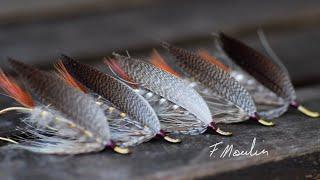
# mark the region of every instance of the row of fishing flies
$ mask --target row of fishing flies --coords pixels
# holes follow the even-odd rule
[[[315,118],[319,117],[319,113],[311,111],[299,104],[287,70],[270,47],[263,33],[259,30],[259,36],[269,56],[264,55],[238,40],[223,33],[216,34],[214,39],[218,52],[213,56],[207,51],[194,52],[171,45],[165,42],[161,43],[170,55],[171,67],[167,63],[170,58],[164,59],[155,49],[148,61],[133,58],[129,56],[124,56],[114,53],[112,58],[105,58],[104,62],[112,73],[104,73],[90,66],[81,63],[65,55],[61,55],[60,59],[55,65],[56,73],[42,71],[24,63],[13,59],[8,60],[11,67],[20,77],[20,84],[1,70],[0,75],[0,86],[7,96],[12,97],[20,106],[3,109],[0,114],[17,111],[25,115],[20,120],[24,125],[16,128],[23,134],[12,137],[1,137],[1,140],[9,142],[4,148],[23,149],[38,153],[53,154],[77,154],[101,151],[106,148],[111,149],[118,153],[125,154],[129,153],[129,147],[137,145],[155,138],[162,139],[171,143],[179,143],[180,139],[169,137],[175,134],[199,135],[208,130],[224,136],[230,136],[232,132],[225,132],[218,127],[218,123],[236,123],[249,120],[265,126],[274,126],[273,122],[266,120],[278,117],[287,111],[289,107],[295,108],[306,115]]]

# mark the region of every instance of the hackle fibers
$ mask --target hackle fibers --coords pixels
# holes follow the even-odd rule
[[[140,94],[148,101],[158,114],[161,125],[161,129],[169,133],[196,134],[200,134],[207,130],[208,127],[218,132],[223,132],[212,121],[210,112],[205,102],[199,94],[178,78],[171,74],[153,65],[140,60],[129,57],[122,56],[118,54],[114,54],[115,58],[104,61],[109,67],[115,70],[120,69],[122,70],[116,73],[124,79],[128,80],[129,77],[131,81],[139,84],[139,88],[136,88],[136,92]],[[223,135],[231,135],[231,133],[220,133]],[[125,73],[125,76],[120,75]]]
[[[184,75],[180,76],[206,100],[213,115],[213,120],[218,123],[232,123],[244,121],[250,119],[258,122],[263,125],[270,126],[274,125],[274,123],[263,120],[258,116],[255,104],[251,96],[247,90],[232,77],[230,75],[227,68],[221,65],[218,60],[214,60],[210,59],[206,60],[197,54],[192,52],[169,44],[163,41],[162,45],[174,58],[175,64],[180,68]]]
[[[252,93],[256,102],[260,105],[261,109],[259,112],[260,115],[267,118],[278,117],[287,111],[290,106],[295,108],[304,114],[310,117],[320,117],[320,113],[311,111],[302,106],[297,100],[296,94],[288,71],[280,59],[274,52],[270,46],[263,32],[262,31],[258,31],[260,39],[270,57],[271,58],[265,56],[259,52],[240,41],[230,36],[223,33],[220,33],[217,38],[220,45],[225,53],[231,60],[235,64],[239,66],[242,71],[238,71],[237,76],[242,76],[244,80],[243,81],[251,80],[255,82],[253,86],[250,84],[245,85]]]
[[[133,146],[149,140],[157,136],[165,137],[166,135],[161,131],[159,119],[154,111],[147,101],[126,84],[111,76],[101,72],[87,65],[79,63],[79,62],[67,56],[63,55],[61,57],[62,61],[61,62],[72,76],[80,83],[105,100],[104,101],[103,106],[107,106],[106,110],[107,116],[115,116],[117,119],[110,118],[109,124],[113,131],[111,135],[122,140],[123,141],[122,145],[128,145]],[[114,108],[112,112],[110,112],[110,108]]]
[[[126,150],[115,146],[113,142],[110,138],[110,132],[108,124],[106,122],[106,118],[101,108],[96,103],[93,98],[65,84],[61,79],[54,75],[37,69],[16,60],[9,59],[9,62],[14,71],[19,74],[24,83],[27,90],[23,90],[3,73],[1,79],[1,84],[6,80],[7,86],[1,86],[1,88],[20,103],[23,107],[13,107],[0,111],[3,113],[15,110],[26,114],[28,117],[20,120],[26,124],[26,127],[18,129],[28,136],[20,137],[12,144],[6,146],[6,148],[23,149],[38,153],[51,154],[76,154],[101,151],[107,147],[113,149],[118,152],[126,153]],[[21,99],[27,99],[24,97],[35,97],[34,99],[28,98],[27,104]],[[9,90],[14,87],[15,91]]]

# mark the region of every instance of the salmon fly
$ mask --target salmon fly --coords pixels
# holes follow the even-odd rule
[[[110,132],[106,117],[101,109],[96,103],[93,98],[65,84],[63,80],[52,74],[37,69],[16,60],[9,59],[9,62],[14,71],[18,73],[28,89],[28,91],[24,90],[12,80],[6,76],[2,70],[0,74],[0,87],[10,96],[11,96],[24,107],[11,107],[0,111],[1,114],[11,111],[25,112],[28,117],[22,120],[27,127],[20,130],[29,137],[20,137],[17,141],[6,138],[1,139],[13,143],[7,146],[10,148],[24,149],[34,152],[48,154],[76,154],[94,152],[100,151],[106,148],[110,148],[119,153],[128,153],[128,150],[117,146],[110,137]],[[37,100],[32,99],[31,93],[35,96]]]
[[[257,111],[254,101],[247,90],[233,78],[230,75],[217,61],[207,61],[195,53],[181,48],[176,47],[164,42],[162,46],[168,50],[170,54],[174,56],[175,63],[181,70],[184,73],[182,78],[202,96],[206,100],[213,115],[213,119],[218,123],[232,123],[244,121],[250,119],[256,121],[265,126],[273,126],[274,122],[269,122],[260,118]],[[152,61],[163,62],[161,64],[169,69],[171,69],[162,58],[157,58]]]
[[[254,99],[261,107],[259,113],[262,116],[268,118],[278,117],[287,111],[290,106],[295,108],[307,116],[316,118],[320,116],[319,112],[313,112],[307,109],[298,102],[295,91],[290,78],[289,72],[281,61],[271,48],[268,43],[262,31],[258,31],[260,39],[271,58],[266,57],[254,49],[239,41],[223,33],[219,33],[218,40],[223,50],[230,59],[233,62],[240,67],[242,71],[235,71],[235,75],[240,79],[244,86],[248,88],[253,95]]]
[[[234,78],[244,87],[248,90],[254,101],[256,105],[258,113],[262,118],[275,118],[279,116],[286,111],[286,108],[283,108],[284,100],[278,96],[270,90],[266,88],[257,81],[251,76],[244,72],[241,68],[229,61],[223,53],[220,53],[221,57],[225,62],[223,63],[219,61],[207,51],[202,50],[198,51],[198,55],[205,59],[209,61],[216,61],[219,66],[228,72]],[[274,110],[270,110],[271,107]]]
[[[208,129],[214,130],[216,132],[221,135],[231,135],[231,132],[225,132],[219,129],[216,124],[212,121],[211,114],[207,105],[200,95],[178,78],[147,62],[129,57],[127,57],[114,53],[115,59],[105,59],[105,62],[116,75],[136,89],[134,90],[145,98],[155,110],[158,115],[162,129],[167,132],[178,134],[189,134],[194,135],[203,133]]]
[[[87,65],[79,63],[79,62],[67,56],[63,55],[61,57],[59,72],[71,84],[77,84],[77,82],[86,87],[94,93],[100,96],[99,104],[103,107],[108,118],[109,124],[111,131],[111,137],[119,142],[122,142],[122,146],[133,146],[149,140],[155,137],[159,138],[163,138],[168,141],[174,143],[180,142],[180,140],[169,137],[165,132],[160,129],[160,123],[157,115],[150,105],[142,96],[138,94],[129,86],[117,79],[107,74],[101,72]],[[81,86],[77,86],[82,90]]]

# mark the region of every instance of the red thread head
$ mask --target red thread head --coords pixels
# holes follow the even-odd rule
[[[298,108],[300,106],[299,102],[295,101],[293,101],[289,104],[294,108]]]

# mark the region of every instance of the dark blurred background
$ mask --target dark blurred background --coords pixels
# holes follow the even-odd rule
[[[295,84],[300,85],[314,83],[314,81],[320,82],[319,64],[318,43],[320,39],[320,0],[284,0],[280,1],[276,0],[263,1],[249,0],[220,1],[216,0],[183,1],[175,0],[71,0],[42,1],[32,0],[21,1],[13,0],[0,0],[0,58],[3,62],[8,55],[40,66],[47,67],[58,57],[60,53],[65,53],[80,60],[97,62],[114,51],[122,51],[126,50],[134,54],[139,52],[148,53],[152,47],[157,47],[160,40],[189,45],[195,49],[201,46],[208,47],[213,43],[210,33],[220,31],[225,31],[253,45],[257,48],[261,48],[256,33],[257,28],[263,28],[272,46],[288,67],[293,77]]]
[[[49,70],[62,52],[79,60],[96,66],[101,65],[101,59],[116,51],[124,54],[127,49],[131,56],[140,57],[147,57],[153,48],[160,50],[158,41],[163,40],[195,50],[202,49],[214,51],[212,32],[224,31],[248,43],[257,49],[262,50],[257,34],[257,29],[262,28],[266,34],[271,46],[284,62],[291,75],[299,96],[308,106],[319,109],[320,85],[320,0],[233,0],[226,1],[210,0],[68,0],[40,1],[36,0],[0,0],[0,66],[7,70],[6,57],[12,57]],[[272,130],[246,123],[227,126],[237,135],[229,139],[207,135],[191,137],[183,137],[184,142],[181,146],[169,145],[163,142],[147,143],[136,148],[134,154],[127,157],[120,156],[110,152],[73,157],[37,156],[26,152],[18,153],[0,151],[0,179],[33,179],[41,177],[48,179],[86,179],[94,177],[96,179],[140,179],[157,178],[161,179],[210,178],[228,179],[232,177],[241,177],[258,179],[298,179],[311,178],[315,179],[320,177],[320,155],[319,121],[306,121],[305,117],[291,111],[277,122],[277,129]],[[208,148],[212,142],[223,140],[241,147],[247,147],[255,136],[259,137],[261,147],[269,149],[271,154],[268,158],[262,159],[213,160],[208,157]],[[9,116],[1,117],[0,128],[0,136],[6,136],[14,131],[13,118]],[[0,108],[7,107],[13,102],[3,95],[0,99]]]

